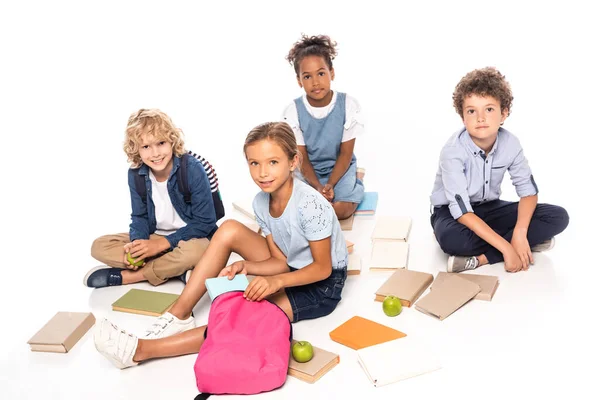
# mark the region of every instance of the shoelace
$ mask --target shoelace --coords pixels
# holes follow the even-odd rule
[[[173,317],[168,317],[164,315],[161,315],[151,326],[146,332],[145,336],[148,336],[152,334],[159,334],[162,330],[166,329],[168,325],[170,325],[173,321]]]
[[[465,267],[466,270],[471,270],[475,269],[478,265],[478,261],[476,257],[471,257],[467,259]]]

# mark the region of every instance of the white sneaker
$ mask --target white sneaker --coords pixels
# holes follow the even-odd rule
[[[118,368],[122,369],[134,366],[139,363],[132,360],[134,356],[138,345],[138,338],[119,328],[105,318],[104,318],[96,324],[94,335],[94,340],[96,348],[99,352],[114,364]]]
[[[167,312],[155,319],[155,321],[147,331],[144,336],[144,339],[157,339],[170,336],[192,329],[196,327],[194,318],[191,316],[185,320],[181,320],[169,312]]]

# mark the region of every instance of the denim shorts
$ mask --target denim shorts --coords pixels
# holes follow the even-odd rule
[[[290,302],[293,313],[293,322],[297,322],[302,320],[318,318],[330,314],[334,310],[341,299],[342,290],[344,286],[347,275],[347,269],[333,269],[331,275],[324,280],[307,285],[284,288]],[[292,272],[297,269],[290,267]]]

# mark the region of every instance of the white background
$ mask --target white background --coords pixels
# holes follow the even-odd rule
[[[97,264],[88,254],[92,240],[100,235],[128,230],[130,207],[122,142],[128,114],[140,108],[161,108],[185,133],[187,147],[207,157],[216,167],[225,204],[257,192],[245,165],[242,148],[246,132],[259,123],[279,119],[284,107],[302,92],[285,57],[300,34],[328,34],[339,43],[333,88],[353,95],[361,104],[368,123],[366,133],[356,141],[359,165],[366,168],[366,190],[380,192],[378,215],[410,215],[412,219],[410,268],[435,273],[444,268],[446,259],[437,246],[428,223],[430,194],[442,145],[462,125],[452,106],[452,91],[462,76],[472,69],[495,65],[513,86],[514,109],[504,126],[520,138],[540,189],[539,201],[565,206],[572,221],[551,252],[536,256],[537,263],[528,274],[505,275],[501,263],[481,270],[502,277],[498,292],[492,303],[472,302],[442,323],[410,309],[394,320],[385,319],[371,295],[384,279],[365,271],[346,286],[343,302],[329,318],[295,324],[295,335],[341,355],[342,363],[313,386],[290,378],[283,389],[263,397],[340,398],[355,394],[385,398],[398,395],[445,396],[467,398],[560,394],[591,397],[593,370],[598,371],[598,345],[592,325],[597,307],[598,257],[597,167],[599,91],[598,14],[583,2],[475,2],[374,2],[326,1],[170,2],[146,1],[61,2],[3,2],[0,6],[0,126],[4,174],[1,185],[2,284],[0,292],[4,317],[1,329],[0,397],[4,399],[51,398],[192,398],[196,392],[192,372],[193,356],[155,362],[126,371],[117,371],[95,352],[90,333],[67,355],[30,353],[26,341],[57,311],[93,311],[97,317],[108,315],[125,327],[142,329],[148,320],[109,313],[110,304],[121,293],[116,290],[94,291],[81,285],[84,273]],[[329,331],[356,313],[432,339],[445,363],[441,371],[379,389],[371,388],[350,350],[327,339]],[[356,240],[356,249],[368,262],[370,218],[360,220],[347,237]],[[204,323],[208,304],[197,306],[197,323]],[[517,199],[507,178],[503,198]],[[160,289],[178,291],[182,288],[171,281]]]

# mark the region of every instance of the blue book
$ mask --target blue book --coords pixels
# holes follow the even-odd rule
[[[205,284],[209,295],[211,299],[211,301],[221,294],[228,292],[241,290],[244,291],[249,283],[246,275],[241,274],[237,274],[232,280],[225,276],[224,277],[210,278],[206,279]]]
[[[378,192],[365,192],[362,202],[358,206],[355,212],[355,215],[371,215],[375,214],[375,211],[377,207],[378,199]]]

